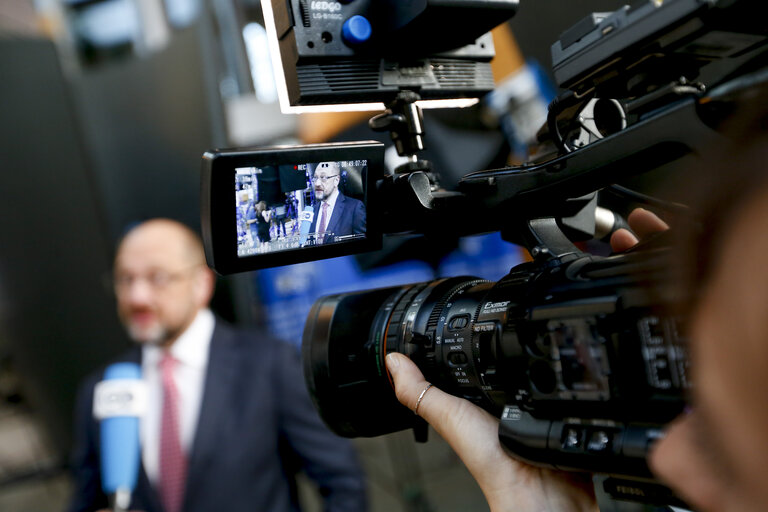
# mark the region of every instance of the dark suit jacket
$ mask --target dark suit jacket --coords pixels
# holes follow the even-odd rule
[[[317,483],[324,498],[326,510],[357,511],[366,509],[365,481],[351,442],[331,434],[319,418],[307,394],[298,350],[285,343],[231,328],[217,320],[210,348],[208,368],[195,440],[189,460],[183,512],[248,511],[272,512],[298,510],[294,474],[300,468]],[[99,426],[92,416],[93,388],[104,372],[100,372],[85,382],[79,395],[76,413],[76,444],[73,452],[74,492],[70,511],[88,511],[107,507],[107,499],[102,492],[99,471]],[[148,512],[162,512],[159,496],[148,480],[142,467],[130,509]],[[141,350],[137,347],[122,360],[139,362]]]
[[[326,235],[323,243],[330,243],[336,241],[335,237],[346,235],[364,233],[366,229],[366,213],[362,201],[344,195],[339,192],[331,217],[326,228]],[[317,212],[314,216],[309,232],[312,233],[317,233],[317,225],[321,216],[322,207],[318,205]],[[330,233],[333,233],[334,238],[331,238]]]

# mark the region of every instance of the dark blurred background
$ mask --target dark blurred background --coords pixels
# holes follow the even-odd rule
[[[66,465],[71,441],[71,411],[78,381],[129,345],[114,313],[114,300],[105,284],[115,243],[127,225],[150,217],[167,215],[199,228],[199,170],[201,153],[210,148],[350,137],[371,138],[364,124],[350,123],[329,133],[315,128],[329,123],[279,113],[267,59],[259,2],[251,0],[0,0],[0,510],[61,510],[69,493]],[[371,484],[374,510],[482,510],[485,506],[478,488],[448,447],[434,434],[430,443],[413,449],[409,432],[358,442]],[[544,69],[537,82],[545,90],[550,63],[549,48],[562,31],[593,10],[616,10],[623,2],[525,0],[510,26],[517,48],[506,48],[534,69]],[[316,288],[308,288],[301,301],[277,303],[259,290],[279,289],[280,274],[243,274],[221,280],[214,308],[231,322],[262,323],[298,345],[297,331],[280,330],[283,324],[302,324],[304,311]],[[498,135],[461,133],[461,114],[434,114],[433,157],[460,172],[482,169],[483,161],[466,161],[466,153],[451,142],[462,140],[493,146]],[[377,270],[376,281],[387,285],[457,270],[457,261],[440,254],[422,266]],[[516,257],[510,252],[510,260],[489,262],[489,278],[499,279]],[[350,268],[349,286],[368,287],[352,260],[337,268]],[[311,282],[320,269],[310,264],[293,271]],[[459,247],[464,253],[483,252],[472,241]],[[313,506],[311,491],[307,491],[308,509]]]

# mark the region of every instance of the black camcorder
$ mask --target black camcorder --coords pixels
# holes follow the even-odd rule
[[[500,418],[499,438],[518,459],[558,469],[589,471],[638,479],[631,486],[622,482],[620,495],[636,499],[640,486],[648,501],[671,502],[672,498],[665,489],[640,480],[651,478],[645,459],[649,445],[661,435],[661,427],[681,412],[689,384],[685,343],[666,305],[679,299],[668,286],[664,248],[648,248],[628,254],[604,258],[572,254],[555,263],[545,260],[521,264],[496,283],[472,277],[455,277],[404,286],[328,296],[314,302],[304,332],[303,353],[308,384],[322,417],[335,432],[346,437],[377,436],[412,427],[423,437],[426,424],[397,401],[383,359],[392,351],[407,354],[419,367],[427,379],[445,391],[467,399]]]
[[[373,130],[388,131],[405,163],[391,171],[384,168],[384,145],[371,142],[208,151],[203,162],[203,233],[209,265],[223,274],[373,250],[381,246],[382,237],[405,233],[466,235],[494,231],[529,250],[532,260],[515,267],[497,283],[467,276],[319,298],[312,307],[303,336],[304,373],[314,402],[328,426],[343,437],[375,436],[409,428],[424,439],[427,424],[398,402],[383,360],[393,350],[408,355],[435,386],[475,403],[500,418],[499,439],[513,456],[539,466],[609,475],[603,487],[613,497],[655,503],[675,503],[673,493],[653,480],[645,458],[667,423],[684,409],[690,386],[683,319],[675,314],[693,291],[676,288],[670,270],[670,233],[662,234],[621,255],[597,256],[576,246],[625,225],[601,204],[602,192],[610,190],[628,202],[645,202],[675,211],[686,208],[613,185],[648,171],[675,172],[723,140],[720,130],[739,96],[768,80],[765,46],[768,35],[757,0],[688,0],[638,1],[612,12],[591,14],[562,34],[552,47],[554,77],[562,92],[552,101],[533,156],[525,164],[465,174],[454,191],[440,188],[438,170],[417,155],[424,148],[421,100],[478,97],[490,90],[484,72],[492,45],[486,31],[510,17],[519,9],[517,0],[396,2],[387,0],[344,2],[301,0],[264,0],[271,14],[291,105],[382,101],[387,109],[369,122]],[[275,214],[294,227],[291,235],[268,241],[259,235],[258,224]],[[466,70],[463,80],[445,80],[446,61]],[[321,213],[329,193],[338,194],[330,220]],[[435,31],[435,24],[456,25],[458,18],[467,21],[453,30]]]

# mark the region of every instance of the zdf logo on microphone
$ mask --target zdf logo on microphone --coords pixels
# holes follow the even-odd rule
[[[96,384],[94,391],[93,414],[96,419],[101,420],[106,418],[126,416],[137,417],[141,416],[146,409],[147,391],[145,382],[137,379],[113,379],[102,381]]]

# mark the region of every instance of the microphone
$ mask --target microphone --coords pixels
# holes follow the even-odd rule
[[[300,226],[300,233],[299,242],[300,246],[305,246],[307,238],[314,216],[314,211],[313,207],[308,205],[304,207],[303,211],[299,214]]]
[[[100,421],[101,475],[102,489],[113,501],[115,512],[128,510],[132,493],[137,483],[141,450],[139,443],[139,420],[146,408],[147,395],[145,383],[141,378],[141,367],[135,363],[122,362],[113,364],[107,367],[104,373],[104,379],[95,386],[93,412],[96,419]]]

